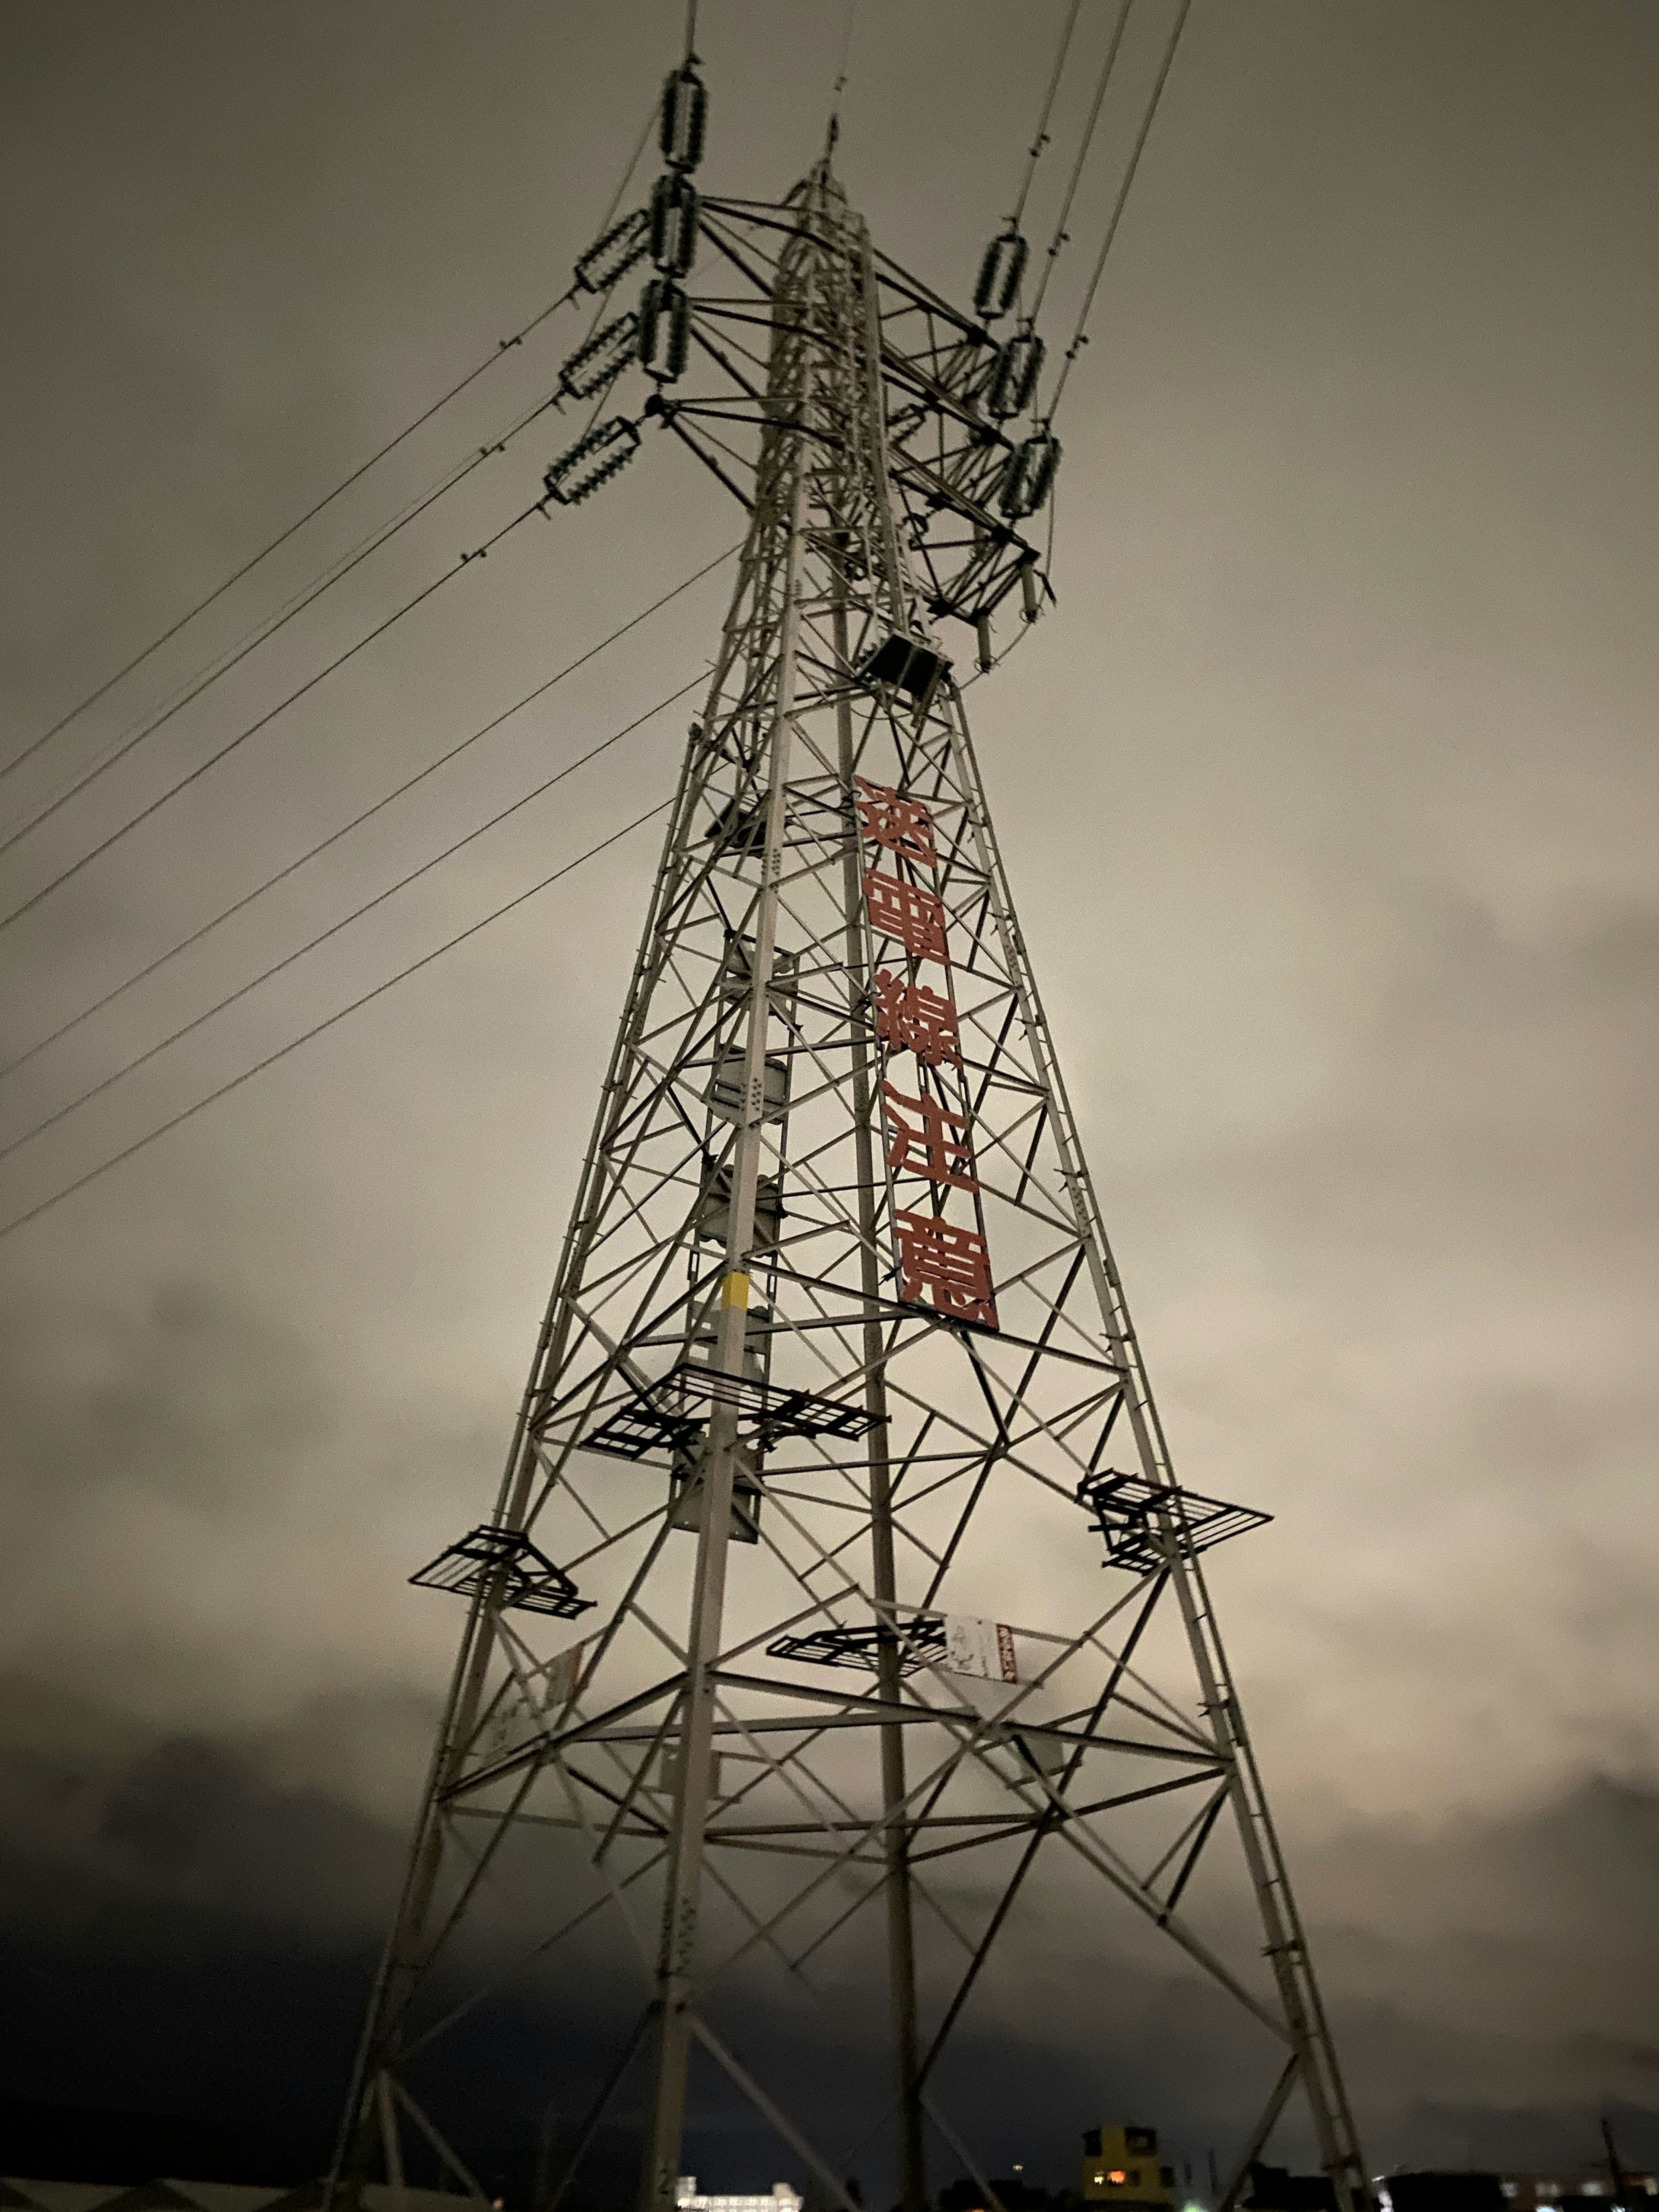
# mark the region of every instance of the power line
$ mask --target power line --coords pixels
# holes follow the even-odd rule
[[[363,649],[382,635],[472,562],[483,558],[524,521],[544,510],[544,503],[537,502],[514,517],[477,549],[466,554],[279,702],[246,726],[21,904],[0,918],[0,931],[9,927],[127,836],[131,831]]]
[[[431,857],[172,1032],[133,1057],[21,1134],[0,1146],[0,1160],[8,1157],[270,980],[415,882],[428,874],[629,735],[694,688],[702,678],[696,675],[657,705]]]
[[[562,407],[564,395],[557,390],[513,421],[495,440],[483,446],[406,506],[386,526],[324,573],[315,584],[289,601],[276,615],[203,670],[149,720],[121,737],[27,819],[18,823],[0,842],[1,857],[234,668],[435,502],[545,414]],[[611,296],[608,292],[596,307],[587,335],[596,328]],[[605,401],[603,392],[597,398],[584,428],[591,427]]]
[[[1028,163],[1020,190],[1009,220],[1012,228],[1019,225],[1041,154],[1048,143],[1048,126],[1083,0],[1073,0],[1062,32],[1053,70],[1034,138],[1028,155]]]
[[[574,285],[511,338],[500,341],[496,352],[476,367],[314,504],[134,657],[0,769],[0,778],[9,775],[143,664],[368,472],[500,360],[505,351],[514,347],[575,294]]]
[[[0,1080],[19,1069],[209,934],[497,728],[723,564],[738,549],[734,545],[451,748],[240,897],[0,1068]]]
[[[1105,236],[1083,301],[1075,331],[1065,356],[1045,419],[1051,422],[1074,361],[1087,340],[1086,326],[1093,302],[1170,71],[1192,1],[1182,0],[1163,56],[1161,64],[1106,230]]]
[[[673,802],[666,799],[417,960],[411,963],[223,1084],[0,1228],[0,1239],[20,1230],[283,1059],[518,908],[664,811]]]
[[[227,673],[244,648],[257,645],[269,631],[264,627],[270,618],[263,616],[143,713],[148,717],[186,703],[184,695],[202,677]],[[300,604],[318,580],[337,580],[358,556],[374,550],[386,526],[383,525],[357,540],[287,597],[275,611],[280,615],[298,611]],[[138,721],[131,720],[115,729],[92,758],[59,778],[44,794],[44,799],[55,802],[86,777],[87,769],[101,769],[114,752],[138,732]],[[44,817],[44,805],[27,820],[22,811],[9,817],[0,829],[9,840],[15,830],[20,836]],[[430,491],[441,488],[434,477],[391,519],[394,524],[412,517],[413,509]]]
[[[60,779],[46,795],[50,802],[26,820],[21,814],[10,817],[3,826],[7,844],[16,842],[60,803],[113,762],[113,757],[128,750],[231,669],[291,617],[304,611],[328,585],[341,580],[359,561],[379,548],[434,500],[505,445],[524,423],[521,420],[507,426],[499,436],[460,463],[449,464],[383,522],[308,577],[276,607],[273,616],[263,616],[143,711],[143,724],[131,720],[117,729],[89,762]]]
[[[504,451],[507,445],[544,413],[561,404],[557,394],[542,402],[511,426],[496,441],[481,447],[349,556],[245,641],[238,648],[213,664],[151,720],[128,733],[30,817],[0,841],[2,856],[172,719],[225,674],[317,601],[331,588],[487,460]]]
[[[1079,151],[1067,184],[1029,320],[1034,324],[1039,313],[1060,253],[1068,237],[1065,227],[1073,204],[1122,40],[1133,0],[1120,0],[1119,12],[1088,115]]]
[[[0,769],[0,780],[11,773],[152,656],[433,418],[511,350],[517,348],[582,288],[574,283],[508,338],[499,340],[495,349],[181,617]],[[599,228],[601,234],[608,228],[644,151],[656,112],[654,100],[631,159]]]

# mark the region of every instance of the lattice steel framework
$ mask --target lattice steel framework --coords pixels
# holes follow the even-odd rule
[[[979,2170],[936,2094],[940,2054],[1045,1843],[1164,1936],[1257,2022],[1284,2062],[1240,2175],[1298,2085],[1342,2203],[1364,2204],[1361,2155],[1300,1923],[1200,1568],[1200,1553],[1262,1517],[1177,1487],[1003,872],[940,619],[985,626],[1012,591],[1038,605],[1042,565],[997,500],[1019,447],[983,401],[998,355],[986,331],[877,255],[825,160],[781,205],[711,202],[696,211],[712,288],[692,301],[682,345],[706,391],[665,374],[648,409],[722,475],[752,516],[703,714],[692,729],[628,998],[495,1514],[422,1575],[468,1601],[452,1692],[352,2089],[337,2182],[351,2191],[380,2155],[397,2179],[405,2123],[441,2144],[443,2114],[416,2105],[405,2069],[431,2042],[434,1978],[511,1837],[549,1853],[536,1954],[608,1898],[647,1954],[650,1992],[631,2051],[648,2087],[641,2203],[673,2207],[693,2046],[702,2049],[793,2148],[825,2203],[852,2203],[834,2165],[710,2024],[704,1999],[723,1976],[822,1955],[884,1912],[902,2204],[921,2212],[927,2127]],[[1200,1860],[1234,1833],[1261,1934],[1236,1960],[1182,1908]],[[997,1628],[1036,1575],[1043,1618]]]

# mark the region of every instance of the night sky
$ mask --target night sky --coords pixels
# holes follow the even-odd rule
[[[1216,1591],[1373,2166],[1588,2160],[1610,2112],[1630,2158],[1659,2161],[1659,13],[1646,0],[1196,0],[1067,397],[1054,568],[1058,604],[969,705],[1008,866],[1178,1463],[1192,1486],[1273,1513],[1216,1566]],[[483,1516],[550,1276],[647,889],[649,833],[598,860],[0,1243],[0,2171],[58,2125],[41,2106],[167,2119],[172,2170],[314,2172],[325,2153],[458,1618],[405,1578]],[[1,762],[14,756],[564,289],[676,57],[680,12],[638,0],[14,0],[0,13],[7,587],[0,599]],[[713,558],[741,518],[684,453],[654,441],[601,499],[538,520],[3,933],[0,1059],[10,1060],[350,815]],[[198,948],[0,1083],[0,1145],[695,675],[713,645],[723,579],[713,577]],[[1076,1935],[1060,1892],[970,2028],[959,2082],[998,2168],[1071,2181],[1077,2130],[1143,2117],[1182,2159],[1227,2145],[1248,2118],[1225,2020],[1127,1954],[1093,1954],[1110,2000],[1071,2002]],[[0,1163],[7,1223],[666,792],[684,712],[659,715],[417,887]],[[1065,9],[866,0],[854,22],[838,164],[853,201],[906,266],[960,298],[1006,210]],[[475,472],[0,860],[8,911],[536,496],[567,434],[544,421]],[[584,326],[567,310],[0,787],[13,825],[543,395]],[[845,10],[829,0],[704,0],[708,189],[774,198],[811,162],[823,135]],[[481,2171],[520,2191],[550,2112],[572,2118],[623,2033],[630,2002],[596,1954],[483,2025],[448,2087]],[[1055,297],[1067,326],[1170,20],[1170,0],[1139,0]],[[787,2163],[744,2125],[714,2128],[698,2170],[764,2188]],[[1111,10],[1088,0],[1048,163],[1073,143]],[[767,2033],[833,2102],[790,2022]]]

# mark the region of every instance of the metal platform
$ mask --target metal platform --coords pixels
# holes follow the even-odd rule
[[[1084,1478],[1075,1493],[1106,1542],[1107,1564],[1140,1572],[1153,1572],[1169,1563],[1153,1516],[1165,1515],[1172,1517],[1182,1534],[1180,1550],[1190,1557],[1228,1539],[1267,1524],[1273,1516],[1255,1510],[1215,1500],[1181,1488],[1155,1485],[1142,1476],[1109,1468]]]
[[[717,1402],[737,1407],[742,1433],[763,1446],[787,1438],[824,1438],[854,1443],[868,1432],[872,1419],[862,1407],[798,1389],[779,1389],[746,1375],[728,1376],[695,1360],[682,1361],[659,1382],[641,1387],[635,1396],[580,1442],[583,1449],[637,1462],[652,1449],[689,1449],[702,1434],[702,1417],[683,1408],[705,1408]]]
[[[410,1578],[412,1585],[443,1589],[471,1598],[485,1587],[499,1583],[507,1592],[501,1600],[501,1607],[569,1620],[592,1608],[592,1601],[580,1598],[572,1577],[549,1560],[525,1533],[487,1526],[476,1528]]]
[[[805,1663],[874,1671],[884,1641],[897,1641],[900,1673],[909,1674],[923,1665],[943,1658],[945,1650],[945,1630],[941,1616],[919,1614],[894,1632],[878,1626],[826,1628],[802,1637],[785,1636],[766,1647],[770,1656]]]

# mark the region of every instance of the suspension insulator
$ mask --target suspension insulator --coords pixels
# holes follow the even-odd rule
[[[647,374],[662,384],[677,380],[685,369],[690,330],[690,301],[683,288],[670,277],[653,277],[645,287],[638,317],[638,358]]]
[[[593,428],[549,466],[544,479],[548,497],[560,505],[579,504],[612,477],[630,459],[641,443],[637,425],[625,417],[615,417]]]
[[[658,269],[667,276],[682,276],[689,271],[695,259],[700,201],[696,187],[684,173],[672,172],[659,179],[653,191],[650,211],[650,249]]]
[[[1049,431],[1040,428],[1026,439],[1011,455],[1004,472],[999,501],[1002,513],[1011,521],[1018,521],[1037,512],[1049,497],[1060,458],[1060,445]]]
[[[605,389],[635,356],[638,319],[631,309],[599,331],[565,362],[559,374],[559,390],[566,398],[579,400],[592,398]]]
[[[1022,412],[1032,401],[1046,352],[1043,342],[1031,329],[1024,328],[1012,334],[1000,349],[987,394],[986,405],[995,418],[1004,421]]]
[[[600,294],[610,290],[623,274],[644,257],[649,247],[650,218],[644,209],[637,209],[611,228],[575,264],[574,274],[577,287],[589,293]]]
[[[708,99],[705,87],[689,64],[665,78],[660,109],[659,145],[663,158],[677,170],[690,172],[699,165],[704,147]]]
[[[975,311],[988,323],[1007,313],[1013,304],[1030,256],[1028,243],[1018,229],[1012,228],[994,239],[985,250],[975,292]]]

